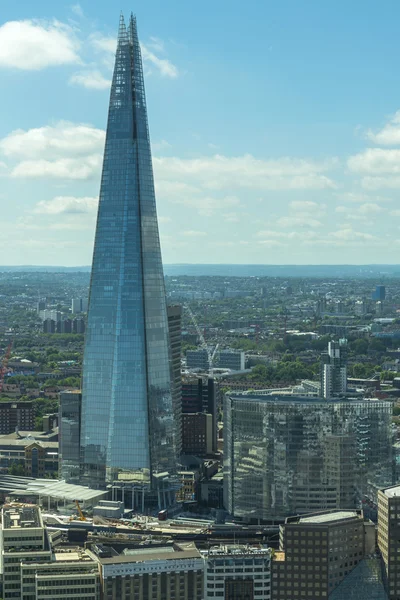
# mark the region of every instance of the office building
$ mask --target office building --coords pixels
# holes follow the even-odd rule
[[[219,352],[216,364],[217,368],[223,368],[240,371],[245,369],[245,353],[241,351],[237,351],[228,349],[226,349]]]
[[[39,478],[52,477],[58,473],[58,444],[56,431],[46,434],[31,431],[17,432],[6,435],[0,436],[0,468],[7,469],[9,473]]]
[[[90,553],[79,547],[69,547],[65,548],[55,548],[51,555],[51,560],[47,562],[35,562],[35,554],[29,561],[21,562],[21,591],[23,600],[100,600],[100,581],[98,563]]]
[[[181,365],[181,329],[182,309],[182,305],[168,305],[167,310],[168,324],[171,352],[172,374],[172,386],[171,384],[172,393],[174,416],[174,420],[176,428],[176,447],[179,454],[180,454],[182,446],[181,432],[182,424],[182,388]]]
[[[35,419],[35,411],[33,402],[29,401],[12,401],[8,402],[0,402],[0,435],[4,435],[12,433],[18,430],[27,431],[31,431],[34,429]]]
[[[203,572],[204,562],[199,552],[193,544],[174,544],[173,546],[157,548],[128,549],[125,554],[118,554],[105,547],[92,547],[92,552],[96,554],[100,567],[104,600],[154,600],[162,598],[180,600],[203,600]]]
[[[73,298],[71,304],[71,310],[72,314],[85,313],[87,312],[88,308],[88,300],[83,298]]]
[[[273,600],[292,600],[304,598],[308,600],[319,600],[330,597],[332,593],[365,557],[375,553],[375,527],[371,521],[365,521],[360,511],[346,511],[336,510],[285,519],[285,524],[280,526],[280,547],[274,558],[272,565],[273,583]]]
[[[342,339],[337,342],[328,342],[328,353],[322,354],[321,375],[321,388],[322,396],[327,399],[336,396],[340,396],[346,393],[347,389],[347,365],[346,360],[347,340]]]
[[[127,29],[121,15],[110,103],[92,268],[83,364],[81,426],[81,481],[93,486],[103,487],[108,483],[125,483],[134,495],[142,495],[139,506],[159,503],[161,496],[167,505],[174,497],[180,433],[175,418],[171,385],[171,359],[165,290],[159,238],[140,46],[137,33],[136,21],[132,16]]]
[[[40,509],[34,505],[26,505],[10,504],[2,506],[1,515],[0,562],[0,572],[3,584],[3,591],[2,596],[4,600],[20,598],[25,598],[25,591],[21,586],[21,564],[28,562],[38,562],[49,561],[51,557],[51,551],[46,531],[42,519]]]
[[[202,457],[204,457],[213,453],[213,420],[211,414],[203,413],[182,413],[182,453]]]
[[[383,302],[385,300],[386,296],[386,289],[384,285],[377,285],[374,292],[372,292],[372,300],[377,301]]]
[[[390,600],[397,600],[400,596],[400,563],[399,559],[400,553],[400,485],[396,485],[379,490],[378,495],[378,546],[381,554],[384,567],[386,591]]]
[[[57,323],[54,319],[47,318],[43,320],[43,333],[53,334],[56,333],[56,327]]]
[[[37,302],[36,307],[37,313],[39,313],[44,310],[46,309],[46,301],[45,299],[41,299]]]
[[[376,499],[377,489],[393,482],[391,403],[385,400],[369,399],[351,400],[288,396],[267,396],[246,394],[226,395],[224,406],[224,486],[225,507],[232,515],[246,519],[282,519],[289,515],[336,508],[355,509],[365,495]]]
[[[59,398],[59,477],[67,482],[78,483],[80,475],[80,437],[81,415],[81,404],[82,398],[80,389],[73,391],[64,391],[60,393]]]
[[[207,371],[210,369],[209,358],[209,352],[205,349],[201,349],[197,350],[187,350],[186,355],[186,365],[189,370]]]
[[[204,600],[214,600],[218,598],[229,600],[246,600],[250,599],[265,600],[271,600],[271,549],[266,547],[243,545],[222,545],[220,546],[212,546],[208,551],[202,552],[205,560],[204,573]]]
[[[206,377],[187,376],[182,379],[182,419],[184,414],[195,413],[206,413],[212,415],[212,452],[217,452],[218,418],[218,400],[217,402],[218,390],[217,385],[214,379]]]

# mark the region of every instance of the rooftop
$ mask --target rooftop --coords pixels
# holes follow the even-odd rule
[[[271,550],[269,547],[264,546],[260,546],[238,545],[233,544],[231,545],[226,545],[212,546],[208,552],[208,556],[222,556],[227,555],[232,556],[245,555],[249,555],[270,554]]]
[[[73,502],[76,500],[83,501],[96,501],[108,494],[108,491],[91,489],[87,487],[79,485],[68,484],[63,480],[38,479],[27,477],[23,477],[8,475],[0,475],[0,492],[6,491],[15,496],[26,495],[55,498]]]
[[[359,514],[355,511],[346,511],[337,511],[326,513],[321,513],[299,518],[297,522],[303,524],[316,524],[331,523],[344,520],[358,518]]]
[[[20,504],[9,504],[3,506],[2,513],[2,529],[22,529],[43,527],[39,509],[36,505]]]
[[[377,398],[335,398],[326,399],[313,396],[303,396],[291,394],[274,395],[239,393],[230,393],[229,396],[232,400],[249,401],[272,404],[280,403],[313,404],[315,405],[320,404],[326,405],[333,404],[363,404],[363,405],[380,402],[389,406],[390,402],[386,400],[382,400]]]
[[[199,558],[201,555],[193,543],[186,544],[181,544],[180,546],[157,548],[159,549],[150,549],[140,550],[137,552],[126,554],[121,554],[117,556],[103,558],[99,555],[98,558],[99,562],[104,565],[123,563],[141,563],[150,561],[167,560],[192,559]]]
[[[386,488],[383,490],[382,491],[386,496],[390,498],[398,496],[400,497],[400,486],[398,485],[394,486],[393,486]]]

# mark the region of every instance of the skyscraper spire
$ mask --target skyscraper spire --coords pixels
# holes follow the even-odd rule
[[[82,481],[97,486],[126,481],[138,491],[151,495],[166,504],[177,467],[179,437],[175,406],[171,392],[171,366],[166,302],[157,219],[153,176],[141,56],[135,19],[131,15],[128,33],[121,15],[111,93],[91,278],[88,317],[84,353],[82,387],[81,460]]]

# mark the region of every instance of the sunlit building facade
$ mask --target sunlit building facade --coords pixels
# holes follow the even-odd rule
[[[81,431],[81,480],[93,486],[116,482],[126,482],[137,490],[166,490],[173,479],[179,453],[171,388],[171,364],[166,301],[158,228],[141,54],[135,19],[131,17],[128,28],[121,16],[110,102],[92,269],[83,368]]]
[[[339,508],[356,509],[363,497],[375,497],[378,488],[392,483],[394,471],[392,457],[391,403],[383,400],[323,400],[318,398],[287,396],[258,396],[244,395],[226,395],[224,409],[224,505],[231,514],[248,519],[280,519],[292,514]]]

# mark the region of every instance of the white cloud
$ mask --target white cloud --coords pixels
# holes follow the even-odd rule
[[[98,198],[90,197],[57,196],[51,200],[41,201],[35,207],[33,212],[41,214],[51,215],[68,214],[75,214],[90,213],[97,210],[98,202]]]
[[[292,210],[299,211],[307,211],[309,212],[314,210],[319,209],[319,205],[317,203],[310,201],[292,201],[289,206]]]
[[[192,184],[196,182],[206,189],[218,190],[242,187],[243,188],[263,190],[316,189],[335,188],[335,183],[322,173],[334,167],[336,161],[329,161],[321,163],[286,157],[274,160],[265,160],[257,159],[250,155],[246,155],[238,157],[230,157],[219,155],[211,157],[203,157],[195,159],[183,159],[176,157],[155,157],[153,162],[157,178],[164,180],[189,180]]]
[[[110,37],[104,36],[100,33],[96,33],[90,35],[89,40],[90,44],[98,51],[110,53],[115,54],[117,46],[117,41],[115,37]]]
[[[203,237],[208,235],[207,233],[203,231],[192,230],[182,231],[182,235],[188,237]]]
[[[75,4],[71,6],[71,10],[76,16],[80,18],[84,18],[84,13],[82,8],[80,4],[78,3]]]
[[[153,151],[159,151],[171,148],[172,147],[170,143],[167,141],[163,139],[161,140],[156,142],[152,142],[151,146]]]
[[[377,237],[367,233],[355,231],[351,228],[344,228],[330,233],[331,236],[340,240],[347,241],[351,241],[358,240],[371,241],[378,240]]]
[[[172,78],[177,78],[179,74],[178,68],[169,60],[164,58],[160,58],[146,46],[141,42],[141,48],[142,56],[144,63],[150,64],[156,68],[162,76]]]
[[[348,213],[350,209],[351,210],[354,210],[349,207],[343,206],[338,206],[335,208],[335,212],[340,213]]]
[[[223,215],[225,223],[226,222],[239,222],[240,220],[240,218],[238,214],[234,212],[229,212],[231,213],[224,213]]]
[[[390,214],[392,216],[400,216],[400,210],[398,209],[391,211]]]
[[[165,216],[158,216],[158,223],[162,223],[163,224],[168,223],[172,221],[171,217]]]
[[[289,228],[303,227],[307,228],[309,227],[313,228],[317,228],[322,226],[321,222],[315,219],[309,217],[297,216],[292,217],[282,217],[277,220],[277,224],[282,227]]]
[[[79,156],[103,150],[104,145],[105,135],[104,131],[85,124],[76,124],[64,121],[60,121],[54,125],[26,130],[19,129],[12,132],[4,138],[0,140],[0,150],[5,156],[27,158],[35,158],[40,155],[41,159],[68,156]]]
[[[102,154],[95,154],[84,157],[76,158],[61,158],[53,161],[47,160],[30,160],[22,161],[13,168],[11,173],[11,177],[16,178],[30,178],[37,179],[42,178],[72,180],[84,180],[99,176],[102,160]]]
[[[367,137],[375,143],[385,145],[400,145],[400,111],[397,111],[389,122],[379,131],[375,133],[370,129],[367,133]]]
[[[382,189],[400,189],[400,176],[395,177],[389,176],[387,177],[362,177],[361,184],[364,189],[372,191]]]
[[[363,214],[375,214],[383,211],[384,209],[379,205],[375,203],[366,203],[361,205],[358,209],[359,212]]]
[[[0,67],[13,68],[24,70],[38,70],[52,66],[80,63],[80,59],[78,53],[80,45],[72,28],[55,20],[51,22],[34,20],[25,20],[21,21],[8,21],[0,27]]]
[[[69,83],[73,85],[78,85],[88,89],[103,90],[110,89],[111,84],[111,80],[104,77],[100,71],[96,70],[90,71],[82,71],[74,74],[69,78]]]
[[[216,197],[204,196],[197,197],[183,196],[181,197],[171,197],[170,201],[174,203],[189,207],[190,208],[196,209],[201,216],[209,217],[213,215],[217,212],[220,212],[224,209],[240,205],[240,199],[234,196],[227,196],[220,198]]]
[[[363,203],[374,202],[378,203],[385,202],[390,202],[392,199],[382,196],[374,195],[370,195],[363,193],[346,192],[342,193],[335,194],[340,200],[353,203]]]
[[[393,174],[400,174],[400,149],[391,149],[369,148],[364,151],[349,158],[348,161],[348,166],[351,171],[358,173],[366,173],[370,175]]]

